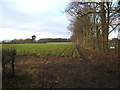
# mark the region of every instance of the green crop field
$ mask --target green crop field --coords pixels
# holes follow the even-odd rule
[[[32,56],[67,56],[78,57],[80,56],[74,44],[72,43],[38,43],[40,44],[36,43],[37,44],[33,43],[35,44],[4,44],[2,45],[2,49],[15,49],[17,53],[17,55],[21,55]]]

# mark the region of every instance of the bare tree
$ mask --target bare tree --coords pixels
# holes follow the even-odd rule
[[[68,6],[65,11],[71,18],[70,20],[71,24],[69,26],[70,31],[73,33],[71,39],[78,44],[84,45],[84,46],[95,49],[100,50],[102,50],[104,52],[108,52],[109,49],[108,40],[109,33],[113,31],[117,28],[119,24],[114,24],[113,22],[115,19],[115,17],[118,17],[118,13],[114,13],[119,10],[118,9],[116,10],[113,8],[117,7],[111,2],[70,2]],[[110,30],[110,26],[114,28],[111,30]]]

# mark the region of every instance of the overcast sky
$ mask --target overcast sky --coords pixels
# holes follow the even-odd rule
[[[69,24],[69,22],[67,18],[65,13],[63,13],[69,0],[0,0],[0,41],[5,40],[22,39],[31,38],[32,35],[36,35],[37,37],[37,39],[44,38],[69,38],[71,34],[69,32],[67,29],[67,27]],[[113,34],[109,37],[116,37],[116,34]]]
[[[64,10],[68,2],[66,1],[68,0],[0,0],[0,40],[4,40],[6,39],[11,40],[17,38],[15,39],[20,39],[31,38],[31,36],[35,34],[37,37],[37,39],[44,38],[68,38],[70,37],[70,33],[68,32],[67,27],[69,24],[69,22],[67,18],[65,13],[63,13]]]

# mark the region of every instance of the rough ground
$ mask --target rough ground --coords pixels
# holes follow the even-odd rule
[[[102,53],[91,50],[79,48],[78,49],[81,56],[80,58],[66,57],[58,57],[50,56],[42,57],[22,56],[16,57],[15,67],[16,75],[14,78],[10,78],[9,75],[9,64],[8,67],[8,72],[6,76],[7,77],[3,79],[3,89],[10,88],[24,88],[22,89],[29,88],[117,88],[118,86],[118,60],[117,56],[109,54],[107,55],[102,54]]]

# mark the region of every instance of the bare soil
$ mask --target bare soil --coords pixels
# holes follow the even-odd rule
[[[119,71],[118,64],[118,59],[116,55],[110,54],[106,54],[93,50],[85,49],[81,48],[77,48],[81,56],[80,58],[66,57],[45,56],[38,57],[30,56],[20,56],[16,57],[15,66],[15,75],[17,75],[13,78],[10,78],[9,75],[11,73],[7,72],[5,73],[7,74],[6,78],[3,78],[3,89],[12,88],[23,88],[21,89],[30,88],[117,88],[119,87],[118,83],[118,69]],[[9,66],[8,64],[8,68],[9,70]]]

